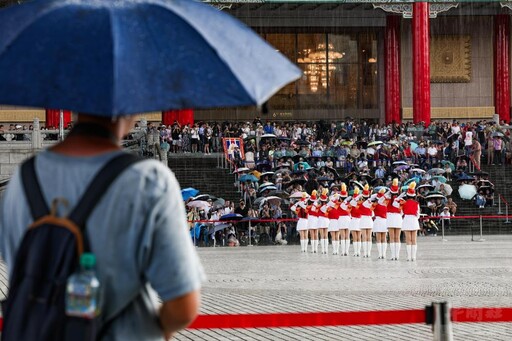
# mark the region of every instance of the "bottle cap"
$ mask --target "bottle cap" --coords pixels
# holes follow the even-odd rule
[[[96,259],[94,254],[90,253],[83,253],[80,258],[80,265],[85,268],[92,268],[94,267],[96,263]]]

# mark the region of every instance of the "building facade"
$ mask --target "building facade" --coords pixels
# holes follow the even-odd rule
[[[270,120],[338,120],[350,117],[384,123],[411,120],[417,122],[442,119],[477,120],[498,118],[510,122],[510,20],[512,1],[464,2],[424,2],[344,0],[337,1],[281,0],[204,0],[213,6],[236,17],[259,33],[263,38],[302,69],[303,77],[285,87],[269,100],[264,112]],[[186,121],[251,120],[260,113],[258,108],[223,108],[212,110],[199,110],[186,113]],[[32,121],[35,114],[43,121],[48,120],[49,114],[46,110],[5,107],[0,106],[0,122]],[[163,113],[163,120],[169,122],[180,117],[178,112]],[[148,120],[162,120],[160,113],[145,114]]]

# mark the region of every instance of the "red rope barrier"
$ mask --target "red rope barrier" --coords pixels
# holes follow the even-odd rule
[[[327,326],[379,325],[396,324],[417,324],[426,322],[426,313],[424,309],[417,309],[413,310],[402,310],[334,312],[294,313],[250,314],[228,314],[200,315],[187,329],[204,329],[267,328],[304,327]],[[452,322],[471,323],[483,323],[512,322],[512,308],[451,308]],[[3,320],[0,316],[0,332],[3,325]]]
[[[421,323],[425,323],[425,310],[391,310],[387,311],[349,312],[329,312],[307,313],[285,313],[263,314],[233,314],[211,315],[201,315],[188,327],[189,329],[234,328],[269,328],[292,327],[336,326],[364,325],[400,324]]]

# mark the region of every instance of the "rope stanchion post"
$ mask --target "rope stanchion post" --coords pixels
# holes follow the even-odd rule
[[[511,222],[509,220],[508,207],[508,203],[505,207],[506,211],[506,219],[504,223],[505,224],[510,224]]]
[[[445,242],[448,240],[446,239],[445,238],[445,219],[441,219],[442,233],[442,241]]]
[[[252,237],[252,233],[251,229],[252,229],[251,223],[251,219],[249,219],[248,224],[248,233],[249,245],[247,246],[252,246],[252,240],[251,242]]]
[[[481,214],[479,218],[480,230],[480,239],[479,237],[478,242],[482,242],[486,240],[483,237],[483,223],[482,216]]]
[[[497,214],[500,215],[504,213],[501,210],[501,195],[498,195],[498,210]]]
[[[431,311],[432,315],[432,321],[433,341],[453,341],[453,332],[451,318],[451,305],[447,302],[433,302]]]

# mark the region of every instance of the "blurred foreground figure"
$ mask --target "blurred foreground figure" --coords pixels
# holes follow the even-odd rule
[[[103,301],[100,305],[99,329],[107,325],[102,334],[102,340],[160,340],[171,337],[174,333],[190,324],[198,313],[200,297],[199,290],[204,276],[202,268],[190,240],[179,185],[171,171],[156,160],[143,160],[132,165],[119,174],[87,219],[85,232],[92,252],[97,258],[96,270],[101,287]],[[135,121],[135,116],[123,116],[112,119],[80,114],[76,125],[65,140],[48,150],[43,151],[35,157],[35,171],[46,204],[50,207],[55,199],[65,199],[69,205],[61,205],[55,215],[64,217],[73,209],[96,174],[107,162],[124,153],[120,147],[121,138],[130,131]],[[18,247],[33,218],[25,195],[20,170],[14,173],[2,202],[0,224],[0,250],[12,276]],[[155,303],[155,291],[164,303],[159,307]],[[27,325],[28,316],[21,324]]]

